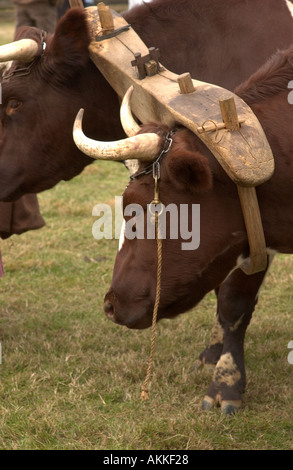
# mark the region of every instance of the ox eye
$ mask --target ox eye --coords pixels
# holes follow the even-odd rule
[[[22,102],[16,99],[10,99],[7,104],[6,109],[6,113],[7,115],[11,115],[13,114],[21,107],[22,103]]]

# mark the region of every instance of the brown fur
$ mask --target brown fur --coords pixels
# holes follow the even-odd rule
[[[287,50],[279,51],[275,54],[258,70],[246,81],[240,85],[235,89],[235,93],[239,94],[243,100],[250,104],[256,103],[284,91],[288,86],[289,81],[293,80],[293,45]]]

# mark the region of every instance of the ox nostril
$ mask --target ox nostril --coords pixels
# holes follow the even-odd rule
[[[104,303],[104,311],[109,318],[113,318],[114,316],[114,308],[111,302],[107,300]]]

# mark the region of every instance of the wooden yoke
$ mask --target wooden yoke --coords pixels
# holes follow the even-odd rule
[[[261,218],[256,191],[254,186],[248,187],[237,185],[238,193],[240,200],[242,211],[247,232],[250,249],[250,257],[242,264],[241,269],[247,274],[253,274],[265,270],[267,266],[267,254],[265,238]],[[219,102],[225,128],[231,131],[238,131],[240,128],[240,121],[239,123],[234,98],[231,97]]]
[[[130,86],[134,87],[132,106],[133,114],[143,123],[155,121],[164,123],[171,127],[178,123],[188,128],[204,142],[232,180],[237,185],[250,247],[250,263],[242,268],[247,275],[266,269],[267,263],[266,245],[259,210],[255,187],[265,182],[272,176],[274,169],[274,161],[272,153],[261,125],[249,106],[235,94],[218,86],[192,79],[189,74],[177,75],[164,68],[158,61],[159,51],[153,48],[149,50],[133,30],[120,15],[112,11],[114,28],[108,33],[109,29],[103,25],[103,17],[99,18],[96,7],[86,9],[89,24],[93,40],[89,46],[90,57],[120,98],[122,98]],[[104,9],[105,5],[101,2],[97,9]]]

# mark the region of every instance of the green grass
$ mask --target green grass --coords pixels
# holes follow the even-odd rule
[[[13,9],[9,10],[5,9],[0,9],[0,45],[3,44],[7,43],[13,40],[14,30],[14,14]]]
[[[106,319],[102,310],[103,298],[109,286],[118,240],[96,241],[91,232],[94,219],[91,214],[93,206],[100,202],[113,203],[114,196],[121,194],[129,178],[122,165],[100,162],[89,167],[78,177],[39,195],[40,207],[47,224],[45,228],[1,241],[1,247],[6,273],[0,284],[0,339],[2,347],[2,363],[0,367],[0,449],[79,449],[130,450],[229,449],[293,449],[293,368],[287,363],[287,343],[293,339],[292,318],[292,287],[293,257],[278,256],[268,276],[246,338],[247,389],[243,409],[234,417],[223,417],[218,408],[209,413],[201,412],[201,402],[212,375],[212,370],[194,371],[193,366],[199,354],[208,342],[216,308],[215,296],[210,293],[198,307],[174,320],[159,322],[156,346],[153,378],[149,402],[140,402],[140,392],[145,376],[150,347],[151,331],[131,331],[113,324]]]
[[[292,367],[287,362],[287,343],[293,339],[292,322],[292,277],[293,259],[288,256],[278,256],[269,274],[247,336],[246,347],[248,386],[243,409],[235,417],[222,417],[218,408],[207,414],[201,411],[201,402],[213,372],[208,369],[197,373],[192,370],[197,357],[208,341],[215,311],[215,298],[211,292],[196,309],[174,320],[159,322],[155,355],[154,372],[149,402],[143,403],[140,399],[141,386],[144,380],[150,347],[150,330],[134,331],[117,326],[106,319],[102,311],[103,297],[110,283],[118,240],[97,241],[92,237],[91,230],[94,219],[91,214],[93,206],[100,202],[113,203],[114,196],[121,194],[129,177],[121,165],[100,162],[89,167],[78,177],[39,195],[40,206],[47,223],[46,228],[2,241],[1,246],[6,273],[1,281],[0,314],[0,338],[2,346],[2,364],[0,368],[0,449],[152,449],[293,449],[292,407],[293,399]]]

